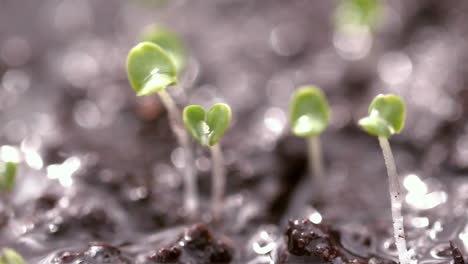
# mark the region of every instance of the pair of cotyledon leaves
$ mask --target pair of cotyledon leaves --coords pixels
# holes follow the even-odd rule
[[[306,86],[298,89],[292,97],[290,105],[290,117],[292,132],[298,136],[305,137],[314,136],[323,132],[326,128],[329,122],[330,110],[325,97],[320,89],[314,86]],[[405,118],[405,107],[401,98],[394,95],[377,95],[369,106],[369,116],[361,119],[358,123],[365,131],[372,135],[377,136],[389,137],[394,134],[399,132],[403,129]]]
[[[151,27],[143,32],[143,39],[149,41],[140,43],[130,50],[127,60],[127,71],[129,80],[137,95],[142,96],[148,95],[159,92],[167,87],[177,83],[177,76],[182,67],[185,62],[184,47],[174,34],[169,31],[159,27]],[[231,111],[228,105],[222,104],[214,104],[207,112],[201,106],[195,105],[189,106],[184,109],[183,116],[184,123],[187,129],[190,133],[198,142],[204,146],[212,146],[216,144],[228,128],[231,118]]]

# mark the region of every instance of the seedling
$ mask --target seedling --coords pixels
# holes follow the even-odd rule
[[[2,248],[2,253],[0,256],[0,264],[24,264],[26,263],[20,254],[18,254],[15,250],[8,248],[4,248],[3,250]]]
[[[380,17],[382,16],[383,4],[381,0],[341,0],[338,5],[336,9],[335,14],[336,26],[340,28],[352,26],[362,26],[370,28],[375,28],[378,26]]]
[[[404,126],[406,113],[404,102],[400,97],[393,95],[381,95],[375,97],[368,109],[369,116],[360,119],[358,123],[369,135],[377,136],[382,150],[389,179],[389,189],[391,200],[391,205],[395,243],[397,248],[400,264],[410,264],[410,257],[407,250],[403,221],[403,217],[401,211],[403,200],[401,188],[398,177],[395,163],[388,139],[393,135],[401,132]]]
[[[18,150],[12,146],[5,145],[0,147],[0,195],[6,209],[8,210],[12,210],[11,201],[11,192],[15,185],[16,176],[17,170],[17,166],[20,160]]]
[[[0,161],[0,176],[1,174],[0,183],[0,190],[3,192],[11,192],[14,186],[16,177],[17,167],[17,163],[15,162],[10,161],[6,162]]]
[[[183,112],[183,119],[186,127],[189,132],[202,146],[209,147],[212,157],[212,211],[213,219],[217,220],[220,219],[222,212],[222,202],[224,194],[224,188],[226,180],[223,155],[218,142],[229,126],[231,118],[231,110],[229,106],[225,104],[215,104],[206,112],[203,107],[196,105],[187,106]]]
[[[323,93],[318,87],[311,85],[300,88],[294,93],[290,102],[290,112],[289,112],[292,131],[296,136],[307,138],[308,142],[308,163],[311,177],[316,193],[319,193],[324,176],[324,172],[321,147],[319,135],[325,130],[329,122],[330,110],[326,99]]]
[[[152,42],[152,43],[156,44],[166,51],[173,61],[175,65],[177,72],[181,72],[185,66],[187,57],[186,50],[184,43],[180,37],[174,32],[167,28],[160,25],[149,25],[143,30],[141,38],[142,41]]]
[[[166,51],[156,44],[148,42],[143,42],[138,44],[130,50],[127,59],[127,72],[130,83],[138,96],[144,96],[156,93],[160,96],[161,100],[168,112],[171,128],[184,151],[186,163],[184,174],[184,189],[185,187],[184,202],[185,208],[189,214],[193,214],[196,210],[198,206],[198,201],[196,185],[196,178],[193,167],[193,159],[188,136],[183,127],[180,111],[171,96],[167,93],[166,88],[177,83],[177,70],[173,61]]]

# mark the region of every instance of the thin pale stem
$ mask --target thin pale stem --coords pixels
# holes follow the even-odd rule
[[[395,243],[397,248],[400,264],[410,264],[410,259],[406,244],[406,239],[404,229],[403,217],[401,211],[403,202],[403,198],[401,188],[399,181],[395,163],[393,155],[387,138],[379,136],[378,138],[383,154],[385,161],[386,166],[389,179],[389,190],[391,198],[391,209],[393,224]]]
[[[322,185],[324,174],[322,155],[321,145],[319,136],[312,136],[308,138],[308,163],[311,179],[313,185],[313,189],[316,194],[316,196],[320,197],[320,190],[322,189]]]
[[[224,190],[225,186],[226,179],[224,163],[223,155],[219,144],[214,144],[216,145],[210,147],[210,150],[212,158],[212,202],[211,206],[213,218],[216,221],[220,219],[222,215],[223,207]]]
[[[183,148],[185,160],[184,177],[184,206],[187,212],[191,215],[197,210],[198,206],[198,200],[196,180],[196,176],[193,165],[193,155],[188,136],[186,130],[184,129],[183,122],[180,110],[174,102],[169,94],[164,89],[159,92],[161,100],[168,112],[170,126],[175,135],[179,145]]]

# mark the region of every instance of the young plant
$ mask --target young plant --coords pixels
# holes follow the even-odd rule
[[[6,162],[0,161],[0,191],[3,192],[10,192],[13,188],[15,183],[17,168],[17,163],[15,162],[10,161]]]
[[[144,41],[151,42],[159,46],[166,51],[173,61],[175,65],[177,72],[181,72],[185,66],[186,62],[187,55],[185,45],[181,38],[174,32],[167,28],[160,25],[148,25],[143,31],[141,36],[141,40]]]
[[[5,145],[0,148],[0,195],[2,199],[7,210],[12,210],[11,201],[11,194],[10,194],[13,189],[15,185],[16,176],[17,172],[17,167],[20,160],[18,150],[11,146]]]
[[[24,264],[26,263],[20,254],[18,254],[15,250],[8,248],[4,248],[2,249],[2,253],[0,256],[0,264]]]
[[[382,150],[389,179],[389,189],[391,201],[391,209],[393,221],[394,236],[399,258],[400,264],[410,264],[410,259],[406,245],[406,240],[404,231],[403,218],[401,211],[403,200],[401,187],[398,177],[395,163],[388,139],[393,135],[401,132],[404,126],[406,112],[404,102],[400,97],[393,95],[381,95],[375,97],[368,109],[369,116],[360,119],[358,123],[366,132],[373,136],[377,136]]]
[[[183,127],[183,122],[181,118],[180,111],[170,95],[167,93],[166,88],[177,83],[177,69],[170,55],[158,45],[150,42],[143,42],[138,44],[130,50],[127,59],[127,72],[130,83],[138,96],[143,96],[158,93],[169,115],[170,125],[172,130],[176,136],[178,142],[184,150],[185,158],[186,162],[184,174],[184,185],[185,191],[184,204],[185,208],[189,214],[193,214],[198,206],[198,201],[196,185],[196,178],[193,167],[193,159],[188,136]]]
[[[289,115],[292,131],[296,136],[307,138],[308,142],[308,162],[310,174],[315,191],[317,194],[321,190],[324,173],[321,146],[319,136],[326,128],[328,126],[330,113],[329,107],[326,99],[322,91],[316,86],[309,85],[299,88],[293,95],[290,102],[290,108]]]
[[[341,28],[349,26],[354,26],[371,28],[375,28],[378,26],[380,18],[382,17],[383,4],[382,0],[341,0],[338,5],[335,12],[335,23],[337,28]]]
[[[189,132],[202,146],[209,147],[212,157],[212,204],[211,208],[213,217],[216,220],[220,219],[222,212],[222,204],[226,179],[223,156],[218,142],[229,126],[231,118],[231,110],[229,106],[225,104],[215,104],[206,112],[203,107],[196,105],[187,106],[183,112],[183,119],[186,127]]]

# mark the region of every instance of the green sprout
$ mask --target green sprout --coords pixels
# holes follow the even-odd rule
[[[382,16],[383,4],[381,0],[341,0],[338,5],[336,9],[335,14],[336,26],[340,28],[345,27],[350,25],[355,26],[367,27],[372,29],[377,27],[380,21],[379,21]]]
[[[403,200],[401,188],[394,159],[388,139],[395,134],[400,133],[404,126],[406,112],[404,102],[399,96],[391,95],[381,95],[375,97],[368,109],[369,116],[360,119],[358,123],[366,132],[373,136],[377,136],[382,150],[389,179],[389,189],[391,200],[391,207],[393,222],[394,234],[395,242],[399,257],[400,264],[410,264],[410,257],[407,249],[403,221],[403,217],[401,211]]]
[[[177,72],[181,72],[184,68],[186,63],[187,54],[185,45],[182,39],[174,32],[167,28],[160,25],[148,25],[143,31],[141,36],[141,40],[146,42],[150,42],[159,45],[162,49],[166,51],[173,61],[175,65]]]
[[[0,256],[0,264],[23,264],[27,263],[25,261],[20,254],[18,254],[15,250],[8,248],[4,248],[2,249],[2,253]]]
[[[178,142],[184,150],[186,164],[184,174],[184,203],[186,211],[190,214],[194,213],[198,206],[198,201],[196,184],[196,176],[194,172],[192,153],[188,136],[183,127],[180,111],[173,99],[165,89],[168,87],[177,83],[177,70],[172,58],[165,50],[158,45],[150,42],[143,42],[138,44],[130,50],[127,59],[127,70],[129,82],[135,91],[137,96],[144,96],[156,93],[160,96],[162,102],[168,112],[170,125],[176,137]]]
[[[330,117],[330,110],[326,98],[321,90],[317,87],[312,85],[308,85],[299,88],[293,95],[290,102],[289,120],[290,118],[292,132],[299,137],[304,137],[308,139],[308,156],[310,173],[314,187],[317,193],[320,191],[324,175],[324,173],[321,146],[319,136],[326,128],[328,125]]]
[[[9,211],[13,211],[13,207],[11,203],[11,193],[15,185],[18,164],[20,160],[18,149],[12,146],[6,145],[0,147],[0,195],[5,205],[5,208]]]
[[[17,168],[17,163],[15,162],[10,161],[6,162],[0,161],[0,190],[4,192],[10,192],[13,188],[15,183]]]
[[[189,132],[202,146],[209,147],[212,157],[212,211],[213,219],[216,220],[220,219],[222,212],[222,202],[224,194],[224,189],[226,178],[222,152],[218,142],[229,126],[231,119],[231,110],[229,106],[225,104],[215,104],[206,112],[203,107],[196,105],[187,106],[183,112],[183,119],[186,127]]]

